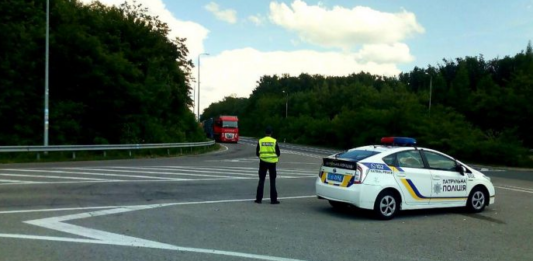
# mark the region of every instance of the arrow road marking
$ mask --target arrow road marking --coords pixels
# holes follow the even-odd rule
[[[302,260],[238,252],[199,248],[184,247],[147,240],[119,234],[93,229],[71,224],[64,222],[75,220],[116,214],[163,207],[179,205],[206,204],[238,202],[252,201],[254,199],[240,199],[234,200],[209,201],[159,204],[132,206],[109,209],[55,217],[25,221],[24,223],[79,236],[84,237],[89,239],[78,238],[58,237],[54,237],[30,235],[6,234],[0,234],[0,237],[6,238],[27,239],[66,242],[125,246],[189,252],[220,255],[252,259],[276,261],[302,261]],[[296,199],[316,197],[312,196],[287,197],[279,199]]]

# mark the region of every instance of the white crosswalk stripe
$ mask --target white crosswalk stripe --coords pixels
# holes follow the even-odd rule
[[[259,170],[255,167],[238,167],[224,166],[218,167],[200,166],[192,166],[162,165],[160,166],[117,166],[95,167],[60,167],[28,169],[17,169],[13,168],[5,169],[0,169],[0,186],[51,184],[105,183],[108,182],[126,183],[127,182],[184,182],[230,180],[242,180],[257,179]],[[278,168],[278,173],[277,177],[280,179],[290,179],[311,178],[316,177],[314,170],[310,170],[294,168]]]

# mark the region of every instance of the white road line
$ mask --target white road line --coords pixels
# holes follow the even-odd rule
[[[196,174],[186,173],[164,172],[156,172],[146,171],[124,170],[111,169],[89,168],[64,168],[67,169],[85,170],[104,171],[111,172],[132,173],[142,173],[146,174],[167,175],[179,175],[186,176],[207,177],[227,177],[229,176],[215,175],[208,175]],[[139,167],[130,167],[136,169],[142,169]],[[131,168],[125,167],[122,168],[130,169]],[[159,178],[162,179],[169,179],[167,178]],[[114,168],[120,168],[118,167],[111,167]],[[152,178],[156,178],[158,177],[154,177]],[[110,174],[113,175],[115,174]]]
[[[138,167],[134,169],[138,169],[167,170],[180,171],[186,171],[184,172],[171,172],[171,174],[163,174],[166,175],[181,175],[196,176],[219,177],[235,177],[236,175],[245,176],[254,176],[254,177],[258,176],[257,169],[254,171],[249,171],[219,168],[215,169],[209,168],[187,167],[173,167],[171,168],[167,167],[163,168],[153,167],[148,168],[142,167]],[[222,170],[227,171],[231,171],[231,173],[216,173],[219,174],[223,174],[226,176],[216,175],[194,174],[190,173],[212,173],[216,171],[220,171]],[[278,176],[288,174],[292,175],[301,176],[309,175],[309,171],[304,174],[291,173],[281,172],[278,171]],[[110,168],[123,169],[130,169],[135,167],[112,167]],[[153,174],[162,173],[168,173],[166,172],[144,172],[147,173],[155,173]],[[120,171],[118,170],[108,170],[111,171]],[[120,170],[123,172],[126,170]],[[285,177],[291,177],[290,175]]]
[[[232,174],[225,174],[231,176],[235,175],[256,176],[258,175],[258,168],[241,169],[223,168],[225,167],[215,168],[205,168],[193,166],[186,166],[182,167],[174,166],[172,167],[154,167],[140,168],[143,169],[166,170],[183,171],[198,173],[210,173],[214,171],[230,171]],[[283,175],[289,174],[290,175],[309,175],[310,172],[295,172],[283,170],[283,171],[278,170],[277,173]],[[128,167],[112,167],[115,168],[130,168]]]
[[[253,172],[247,171],[246,172],[240,171],[235,171],[230,174],[220,173],[216,173],[225,175],[216,175],[194,174],[190,173],[212,173],[222,170],[213,168],[211,169],[200,168],[194,167],[187,167],[176,169],[178,168],[172,168],[164,167],[166,168],[154,167],[138,167],[134,169],[158,170],[173,171],[179,171],[177,172],[146,172],[149,173],[172,173],[172,175],[185,175],[196,176],[219,177],[231,177],[235,175],[242,175],[247,176]],[[118,169],[130,169],[135,167],[111,167]],[[112,171],[119,171],[117,170],[109,170]],[[178,172],[180,171],[187,171],[185,172]],[[206,169],[202,171],[201,169]],[[257,176],[257,174],[254,175]],[[125,170],[120,170],[123,171]]]
[[[17,180],[5,179],[0,179],[0,182],[9,183],[23,183],[32,182],[30,181]]]
[[[28,185],[56,184],[75,184],[98,183],[140,183],[147,182],[145,183],[158,182],[185,182],[208,181],[245,180],[256,180],[258,177],[239,177],[234,176],[234,177],[215,178],[195,179],[179,179],[157,180],[149,180],[145,179],[141,180],[114,180],[92,181],[68,181],[46,182],[40,182],[40,181],[20,183],[10,183],[0,184],[0,186]],[[315,175],[310,175],[308,176],[280,176],[276,179],[286,179],[315,178]],[[269,179],[268,174],[266,179]]]
[[[316,163],[300,162],[283,162],[281,163],[288,164],[292,164],[307,165],[313,165],[318,166],[322,163]]]
[[[206,170],[210,171],[215,170],[241,171],[248,171],[245,173],[253,173],[257,174],[258,168],[246,167],[222,167],[210,168],[194,166],[162,166],[158,167],[145,167],[148,168],[164,168],[180,170]],[[308,174],[312,171],[310,170],[296,169],[290,169],[278,168],[276,172],[284,174],[287,173],[293,173]],[[129,167],[110,167],[113,168],[131,168]]]
[[[514,186],[508,185],[500,185],[499,187],[511,188],[524,190],[528,190],[533,191],[533,188],[527,188]]]
[[[4,211],[0,211],[0,214],[7,214],[30,213],[46,212],[65,211],[86,210],[101,209],[124,208],[136,208],[142,206],[152,206],[152,208],[166,207],[168,206],[191,205],[213,204],[224,203],[230,203],[252,201],[256,198],[250,198],[248,199],[237,199],[221,200],[201,201],[183,202],[165,203],[159,204],[137,205],[110,206],[88,207],[65,208],[49,209],[42,209],[20,210]],[[278,197],[278,199],[283,200],[314,198],[317,196],[315,195],[307,195],[303,196],[298,196]],[[264,198],[264,200],[270,200],[270,198]]]
[[[117,177],[128,178],[140,178],[151,179],[170,180],[177,180],[174,178],[164,178],[148,176],[133,175],[111,174],[98,173],[88,172],[77,172],[67,171],[51,170],[29,169],[2,169],[5,170],[14,171],[27,172],[31,172],[52,173],[67,174],[82,175],[103,176]],[[75,168],[63,168],[66,169],[77,169]]]
[[[28,177],[33,178],[52,179],[61,179],[70,180],[68,179],[75,180],[84,180],[99,181],[103,181],[106,179],[89,178],[85,178],[73,177],[63,176],[37,175],[16,174],[6,174],[2,173],[0,176],[15,177]]]
[[[133,247],[138,247],[167,250],[188,252],[237,257],[253,259],[276,261],[302,261],[300,260],[287,258],[230,251],[211,249],[185,247],[167,244],[99,230],[79,226],[70,224],[64,222],[68,221],[108,215],[118,214],[140,210],[152,209],[162,207],[180,205],[207,204],[236,202],[251,201],[254,199],[236,200],[229,200],[173,203],[149,205],[130,206],[77,214],[55,217],[25,221],[25,223],[91,239],[70,238],[64,237],[53,237],[30,235],[8,234],[0,234],[0,237],[6,238],[25,239],[79,243],[113,245]],[[295,199],[316,197],[312,196],[288,197],[279,199]]]
[[[533,191],[532,190],[522,189],[511,188],[507,187],[495,186],[495,188],[497,188],[507,190],[518,192],[533,194]]]
[[[288,154],[304,156],[308,157],[317,158],[321,159],[325,157],[317,154],[313,154],[308,152],[301,152],[289,150],[283,150],[282,148],[282,154]]]
[[[20,210],[4,211],[0,211],[0,215],[5,214],[13,214],[28,213],[49,212],[70,211],[83,210],[104,209],[117,208],[120,206],[104,206],[100,207],[86,207],[66,208],[46,209],[42,209]]]

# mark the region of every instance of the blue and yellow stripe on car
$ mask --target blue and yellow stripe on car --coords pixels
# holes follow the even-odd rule
[[[420,201],[431,200],[465,200],[468,198],[466,197],[427,197],[423,195],[422,195],[413,182],[409,179],[401,179],[402,184],[404,185],[411,196],[413,198],[416,200]]]
[[[428,200],[431,199],[422,195],[421,194],[413,183],[410,179],[401,179],[401,181],[413,199],[421,201],[424,200]]]
[[[404,172],[404,171],[401,167],[397,166],[399,167],[393,166],[387,166],[394,172]]]

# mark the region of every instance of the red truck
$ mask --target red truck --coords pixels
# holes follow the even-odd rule
[[[220,142],[233,142],[237,143],[239,139],[238,118],[237,116],[219,116],[219,117],[207,119],[203,123],[204,130],[207,136],[210,138]]]

